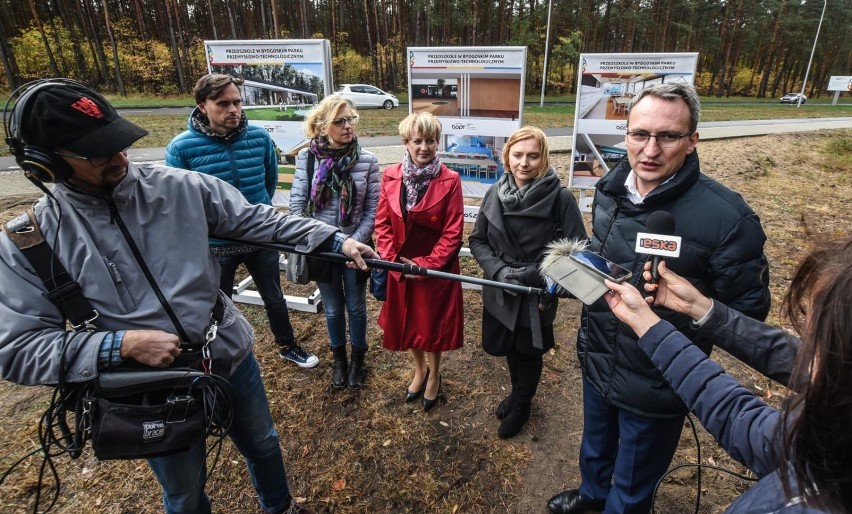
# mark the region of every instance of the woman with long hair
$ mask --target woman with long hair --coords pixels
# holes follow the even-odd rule
[[[852,314],[852,236],[821,244],[803,259],[794,276],[782,307],[782,312],[802,338],[790,384],[793,393],[779,410],[767,405],[750,390],[742,386],[670,324],[660,319],[647,303],[689,315],[700,325],[717,322],[714,318],[725,319],[726,330],[716,331],[721,336],[741,338],[759,347],[783,337],[794,338],[780,329],[746,317],[703,295],[687,281],[669,270],[661,262],[659,285],[645,285],[646,291],[657,289],[655,297],[644,298],[629,284],[606,283],[615,293],[604,295],[613,312],[640,336],[638,343],[684,402],[729,454],[752,470],[761,480],[732,503],[727,513],[771,513],[852,512],[852,331],[848,328]],[[647,264],[644,279],[650,278]]]
[[[417,113],[407,116],[399,125],[399,132],[406,150],[402,163],[385,168],[383,175],[376,226],[377,250],[383,259],[411,264],[434,270],[458,274],[460,270],[458,254],[462,244],[463,220],[463,200],[460,176],[441,163],[436,154],[442,129],[439,119],[428,113]],[[463,345],[463,309],[461,285],[455,281],[389,272],[386,298],[377,322],[384,329],[383,347],[393,351],[410,351],[414,375],[406,390],[405,401],[411,402],[422,396],[422,410],[427,411],[436,406],[441,390],[441,368],[442,352],[458,349]]]
[[[573,195],[563,187],[554,169],[550,166],[547,138],[540,129],[527,126],[516,131],[509,137],[502,151],[504,173],[485,195],[470,240],[471,253],[483,269],[485,278],[533,287],[546,287],[539,269],[545,247],[556,239],[587,240],[582,218]],[[543,355],[554,346],[553,324],[558,301],[540,302],[538,297],[512,293],[498,288],[483,287],[482,345],[488,354],[505,358],[510,375],[511,393],[497,406],[496,415],[501,422],[497,432],[500,438],[514,437],[529,420],[532,401],[537,389],[543,367]]]
[[[292,214],[316,219],[338,228],[345,234],[364,244],[371,244],[378,201],[380,179],[378,161],[374,155],[360,147],[355,132],[359,116],[352,105],[340,95],[331,95],[324,98],[305,118],[305,132],[310,141],[310,147],[299,152],[296,159],[296,171],[290,193],[290,209]],[[321,293],[333,359],[332,388],[360,388],[364,381],[364,361],[367,350],[366,333],[367,322],[366,293],[367,273],[350,268],[343,264],[309,258],[309,277],[316,282]],[[352,361],[347,360],[346,337],[347,314]]]

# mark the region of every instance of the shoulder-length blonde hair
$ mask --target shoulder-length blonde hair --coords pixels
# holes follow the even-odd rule
[[[511,172],[509,168],[509,159],[511,147],[521,141],[529,139],[535,139],[539,143],[541,155],[541,169],[538,171],[537,178],[544,176],[550,168],[549,154],[549,150],[546,136],[542,130],[536,127],[530,126],[525,126],[512,133],[502,149],[502,157],[504,170]]]
[[[442,130],[442,125],[439,119],[430,113],[424,112],[422,113],[413,113],[404,118],[399,125],[399,134],[404,142],[410,141],[415,130],[422,138],[433,138],[440,141]]]
[[[306,137],[313,139],[323,134],[341,108],[348,106],[353,116],[358,116],[356,109],[347,99],[338,94],[333,94],[326,97],[315,107],[309,112],[305,119],[305,133]]]

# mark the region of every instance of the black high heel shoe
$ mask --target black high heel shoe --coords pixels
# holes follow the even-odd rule
[[[414,392],[410,391],[406,388],[405,402],[408,403],[412,402],[421,396],[424,392],[427,384],[429,374],[429,370],[427,367],[427,371],[422,382],[421,386],[418,390]]]
[[[442,376],[439,375],[439,380],[438,391],[434,399],[428,399],[425,395],[425,382],[424,385],[424,394],[422,398],[422,407],[424,412],[428,411],[434,407],[438,403],[438,399],[442,396]]]

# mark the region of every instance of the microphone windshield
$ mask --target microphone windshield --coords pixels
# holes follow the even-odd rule
[[[667,235],[674,235],[676,224],[674,216],[670,213],[666,211],[655,211],[647,218],[646,227],[647,232],[654,234]]]

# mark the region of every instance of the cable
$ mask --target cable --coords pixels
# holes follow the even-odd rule
[[[697,450],[697,463],[691,463],[681,464],[668,469],[658,481],[654,489],[652,500],[652,513],[656,514],[656,501],[658,492],[662,483],[668,476],[677,471],[689,467],[697,467],[697,473],[696,482],[697,486],[696,491],[695,508],[694,513],[698,514],[700,507],[700,501],[702,474],[702,469],[710,469],[728,474],[742,480],[755,482],[759,479],[738,473],[730,469],[715,465],[701,464],[701,448],[696,426],[691,414],[687,413],[686,417],[691,426]]]

